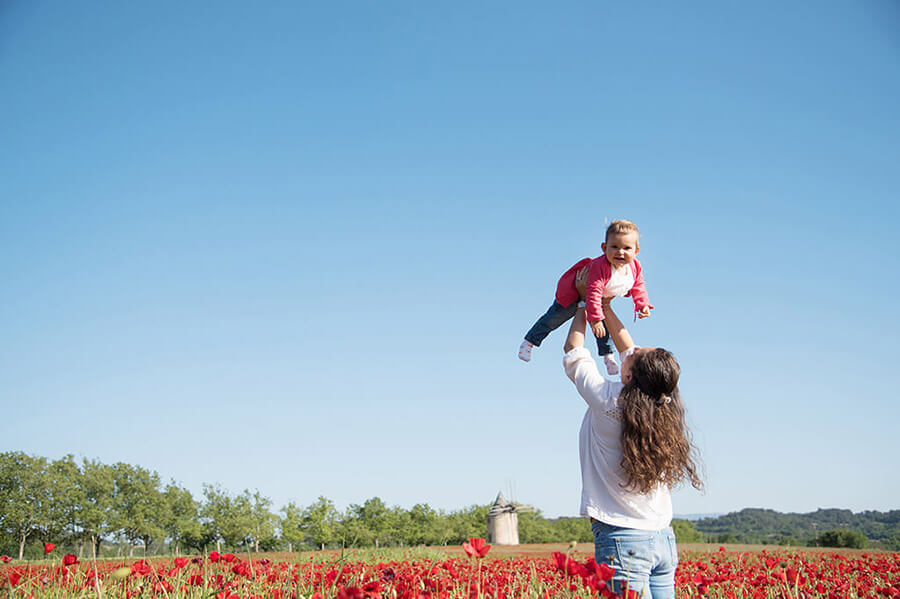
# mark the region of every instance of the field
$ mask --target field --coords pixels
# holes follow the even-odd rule
[[[607,581],[613,571],[594,562],[592,544],[498,546],[479,552],[477,543],[467,548],[456,547],[265,554],[212,553],[203,556],[141,560],[81,560],[71,554],[37,562],[12,562],[0,566],[0,592],[11,598],[31,599],[122,598],[155,597],[165,599],[395,599],[515,598],[615,597]],[[680,563],[676,578],[676,597],[834,599],[864,597],[900,599],[900,553],[816,550],[753,546],[686,545],[680,549]]]

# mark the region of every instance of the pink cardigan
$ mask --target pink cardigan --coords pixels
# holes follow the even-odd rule
[[[612,267],[604,255],[593,259],[587,257],[579,261],[563,274],[558,283],[556,294],[556,301],[563,306],[568,306],[579,299],[579,294],[575,287],[575,279],[577,272],[586,265],[590,265],[586,293],[586,315],[589,322],[594,322],[605,319],[601,305],[604,289],[612,274]],[[636,258],[630,265],[635,282],[633,286],[625,295],[632,297],[636,313],[646,306],[652,309],[645,287],[641,265]]]

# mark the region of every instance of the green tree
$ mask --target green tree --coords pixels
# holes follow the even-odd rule
[[[279,522],[280,533],[282,540],[288,543],[288,552],[293,551],[294,546],[302,544],[304,534],[301,528],[302,520],[302,511],[295,503],[291,502],[282,508],[282,516]]]
[[[272,503],[270,499],[261,495],[258,490],[251,494],[247,489],[240,498],[249,506],[249,512],[248,516],[252,526],[250,536],[255,552],[259,552],[260,543],[263,543],[265,547],[271,548],[274,543],[276,518],[269,509]]]
[[[701,532],[697,530],[693,522],[682,519],[673,519],[671,525],[674,531],[677,543],[698,543],[703,542],[703,536]]]
[[[450,522],[450,530],[448,542],[460,543],[471,537],[485,537],[487,532],[487,516],[490,506],[488,505],[473,505],[451,513],[449,518]]]
[[[593,540],[593,535],[588,519],[577,517],[560,517],[551,521],[554,533],[554,537],[557,541],[570,542],[570,541],[585,542],[589,542]]]
[[[532,512],[522,512],[517,514],[519,529],[519,538],[522,543],[547,543],[558,541],[553,535],[553,528],[550,522],[546,518],[545,519],[539,509]]]
[[[437,529],[439,514],[427,504],[416,504],[410,509],[405,541],[410,546],[426,544],[436,544],[440,541]]]
[[[27,539],[42,529],[49,519],[48,504],[50,497],[50,479],[47,468],[47,460],[42,457],[33,457],[21,452],[0,452],[0,529],[11,536],[18,544],[18,558],[22,560]]]
[[[199,508],[190,491],[177,485],[173,480],[167,485],[163,494],[164,510],[164,529],[174,545],[174,554],[178,555],[182,544],[189,547],[200,545],[199,550],[203,550],[205,545],[202,527],[199,520]]]
[[[71,453],[60,459],[48,462],[48,481],[47,522],[44,527],[48,537],[56,542],[69,542],[77,545],[79,555],[83,554],[84,538],[78,525],[78,514],[81,507],[86,501],[82,481],[82,472]]]
[[[251,503],[246,496],[233,497],[217,486],[205,485],[204,490],[205,502],[201,509],[201,513],[206,521],[207,531],[217,542],[217,549],[220,548],[219,541],[232,548],[246,542],[253,533],[254,525],[251,515]]]
[[[833,529],[825,532],[818,537],[818,545],[826,547],[833,547],[863,549],[867,546],[868,540],[863,534],[858,532],[844,529]]]
[[[392,521],[393,519],[391,511],[379,497],[374,497],[365,501],[362,506],[351,506],[353,511],[376,548],[391,541],[391,532],[393,525]]]
[[[112,521],[114,529],[120,531],[129,544],[129,556],[133,556],[134,548],[140,540],[146,554],[155,539],[160,539],[165,535],[163,513],[165,505],[160,489],[161,485],[159,475],[141,467],[120,462],[114,465],[115,489],[113,499]]]
[[[76,518],[77,526],[85,540],[90,540],[93,544],[93,553],[99,555],[102,542],[113,530],[113,499],[115,491],[115,468],[95,460],[83,459],[81,467],[81,475],[76,479],[81,488],[80,495],[83,500],[78,509]]]
[[[317,500],[303,511],[301,522],[301,527],[304,532],[313,539],[314,543],[322,549],[336,538],[338,520],[339,515],[332,501],[321,495]]]

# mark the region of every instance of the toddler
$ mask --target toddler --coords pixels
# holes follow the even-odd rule
[[[601,304],[604,297],[631,296],[634,303],[636,316],[642,318],[648,317],[652,308],[645,288],[641,266],[636,256],[640,251],[637,226],[632,221],[616,220],[608,226],[602,247],[604,254],[594,259],[586,258],[579,261],[563,274],[558,283],[554,302],[527,333],[519,349],[519,358],[526,362],[530,361],[533,347],[539,346],[547,335],[574,316],[580,296],[575,286],[576,275],[585,267],[589,268],[585,298],[587,319],[597,340],[598,352],[604,359],[608,373],[615,376],[619,371],[603,321],[604,317]]]

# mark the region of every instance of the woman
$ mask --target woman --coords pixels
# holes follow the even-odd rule
[[[627,588],[634,593],[628,595],[667,599],[674,598],[674,574],[678,562],[675,538],[671,525],[672,511],[670,488],[687,480],[698,490],[703,487],[695,461],[696,451],[684,421],[684,408],[677,387],[680,369],[673,355],[662,348],[636,348],[629,334],[608,305],[603,305],[606,327],[622,358],[621,383],[607,380],[600,373],[594,360],[584,346],[585,320],[584,302],[580,302],[566,340],[564,362],[566,373],[589,406],[579,434],[582,478],[581,515],[591,517],[596,562],[609,564],[615,569],[614,590],[621,593]],[[579,290],[583,292],[584,277],[579,276]]]

